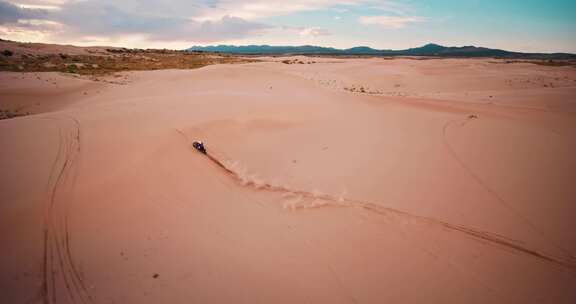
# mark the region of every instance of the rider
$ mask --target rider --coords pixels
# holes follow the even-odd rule
[[[197,149],[200,152],[204,154],[207,154],[207,152],[204,145],[202,141],[194,141],[193,143],[193,147]]]

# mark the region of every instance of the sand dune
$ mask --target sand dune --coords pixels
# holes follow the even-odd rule
[[[573,303],[576,299],[576,236],[574,232],[576,161],[575,121],[576,71],[573,67],[553,67],[524,63],[507,64],[496,60],[337,59],[294,57],[309,64],[284,64],[285,58],[262,58],[264,62],[235,65],[214,65],[194,70],[172,70],[123,73],[122,84],[52,73],[0,73],[0,106],[34,114],[0,121],[0,242],[4,251],[0,258],[0,296],[8,303],[435,303]],[[198,154],[190,144],[195,138],[205,141],[210,155]]]

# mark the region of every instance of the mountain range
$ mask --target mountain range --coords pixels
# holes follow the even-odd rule
[[[282,46],[256,45],[236,46],[230,45],[204,46],[194,46],[188,49],[188,51],[198,51],[250,55],[349,55],[360,56],[364,55],[377,56],[421,56],[444,57],[488,57],[511,58],[540,59],[576,59],[576,54],[560,53],[530,53],[514,52],[503,50],[472,46],[454,47],[449,47],[431,43],[420,47],[401,50],[381,50],[363,46],[346,49],[340,49],[325,47],[307,45],[303,46]]]

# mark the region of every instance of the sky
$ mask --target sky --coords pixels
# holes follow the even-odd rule
[[[19,41],[85,45],[99,45],[141,48],[161,48],[182,49],[197,45],[231,44],[312,45],[346,48],[357,46],[367,46],[380,49],[403,49],[433,43],[449,46],[472,45],[526,52],[565,52],[576,53],[576,0],[165,0],[161,1],[145,0],[0,0],[0,38]]]

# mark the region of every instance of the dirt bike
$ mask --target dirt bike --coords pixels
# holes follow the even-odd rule
[[[207,153],[206,149],[204,145],[201,141],[194,141],[193,143],[193,147],[198,151],[206,155]]]

